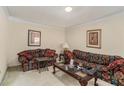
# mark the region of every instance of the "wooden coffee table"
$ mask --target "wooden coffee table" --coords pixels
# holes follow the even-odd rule
[[[66,68],[67,64],[59,63],[54,63],[53,66],[53,74],[57,73],[56,72],[55,68],[57,68],[66,73],[74,78],[78,80],[81,86],[85,86],[89,83],[87,82],[93,78],[95,79],[94,82],[95,87],[97,84],[98,86],[97,81],[97,77],[94,75],[90,75],[86,73],[79,70],[74,69],[76,70],[73,69],[69,69],[67,70]]]

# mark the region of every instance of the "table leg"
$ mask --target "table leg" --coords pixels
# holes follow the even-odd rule
[[[25,72],[25,67],[23,62],[22,65],[23,72]]]
[[[95,76],[94,80],[95,78],[94,82],[94,86],[98,86],[97,79]]]
[[[79,80],[80,85],[83,86],[85,86],[89,83],[85,80]]]
[[[49,71],[48,64],[49,61],[47,61],[46,64],[47,71]]]
[[[49,71],[48,66],[48,61],[43,61],[42,64],[42,68],[48,71]]]
[[[53,66],[53,74],[55,74],[56,73],[54,64]]]
[[[40,62],[38,62],[38,69],[39,73],[41,73],[40,64]]]

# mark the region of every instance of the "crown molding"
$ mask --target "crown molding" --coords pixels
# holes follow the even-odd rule
[[[66,27],[66,29],[71,28],[73,28],[75,26],[81,26],[88,25],[99,22],[113,16],[118,15],[122,13],[124,13],[124,9],[118,11],[107,15],[94,19],[93,20],[82,23],[70,26]]]
[[[124,9],[122,9],[120,10],[107,15],[94,19],[93,20],[82,23],[69,26],[66,27],[66,26],[50,25],[39,23],[34,22],[25,20],[23,19],[12,16],[8,16],[8,19],[11,20],[23,23],[26,23],[34,25],[41,26],[53,27],[57,27],[66,29],[75,27],[76,26],[80,26],[89,25],[95,23],[96,23],[103,20],[112,16],[117,15],[124,12]],[[9,14],[10,14],[9,11],[10,10],[6,9],[4,10],[9,10],[7,11],[8,13]]]
[[[29,21],[19,18],[13,16],[9,16],[8,19],[12,21],[23,23],[34,25],[38,26],[51,27],[64,28],[66,27],[64,26],[60,26],[52,25],[42,24],[30,21]]]
[[[26,23],[34,25],[41,26],[43,24],[40,24],[28,21],[15,17],[11,16],[9,16],[8,19],[13,21],[22,23]]]

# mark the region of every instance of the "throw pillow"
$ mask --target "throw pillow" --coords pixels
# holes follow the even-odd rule
[[[66,55],[69,59],[73,59],[74,57],[73,53],[71,51],[67,50],[65,52],[64,50],[65,57]]]
[[[47,49],[45,53],[45,57],[53,57],[55,54],[55,50],[53,50]]]
[[[119,59],[121,60],[117,60],[109,64],[109,66],[106,66],[110,69],[115,69],[113,68],[124,66],[124,59]]]
[[[28,60],[32,59],[32,56],[29,52],[25,51],[17,54],[20,56],[25,56]]]

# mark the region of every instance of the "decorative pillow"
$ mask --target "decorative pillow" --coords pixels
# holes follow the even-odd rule
[[[117,60],[109,64],[109,66],[106,66],[110,69],[115,69],[113,68],[124,66],[124,59],[119,59],[121,60]]]
[[[42,57],[46,56],[45,55],[45,51],[47,51],[45,49],[41,49],[40,53],[39,51],[39,56]]]
[[[45,52],[45,57],[53,57],[55,54],[55,50],[53,50],[47,49]]]
[[[106,66],[102,66],[99,70],[103,72],[108,72],[108,68]]]
[[[102,76],[104,80],[109,81],[110,81],[110,75],[109,74],[105,72],[106,73],[102,73]]]
[[[124,75],[121,71],[117,71],[114,75],[117,81],[118,80],[124,79]]]
[[[68,50],[64,51],[64,54],[70,59],[74,58],[74,56],[72,52]]]
[[[124,66],[122,66],[121,68],[120,66],[120,70],[124,75]]]
[[[27,51],[23,51],[21,52],[16,55],[22,56],[23,54],[28,53]]]
[[[33,57],[29,52],[25,51],[17,54],[20,56],[24,56],[29,60],[33,58]]]

